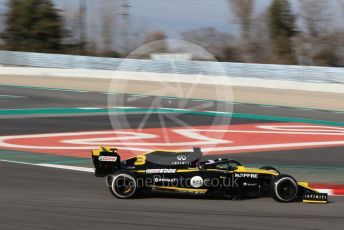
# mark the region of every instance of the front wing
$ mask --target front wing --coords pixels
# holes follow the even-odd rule
[[[303,202],[306,203],[315,203],[324,204],[328,203],[328,194],[319,192],[316,190],[310,187],[308,183],[306,182],[298,182],[298,185],[301,190],[302,194],[300,194]]]

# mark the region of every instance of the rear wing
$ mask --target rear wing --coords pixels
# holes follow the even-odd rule
[[[107,147],[100,147],[100,149],[92,151],[92,158],[95,169],[95,176],[102,177],[106,176],[112,173],[116,170],[120,168],[121,162],[120,156],[117,153],[117,148]]]

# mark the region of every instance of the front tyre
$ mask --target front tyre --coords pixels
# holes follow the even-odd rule
[[[283,174],[276,176],[272,181],[271,187],[272,191],[272,195],[275,200],[279,202],[291,202],[295,200],[297,196],[298,192],[298,186],[296,180],[292,177],[288,175],[284,175]]]
[[[132,198],[137,192],[137,181],[135,176],[128,172],[124,171],[119,171],[113,175],[112,184],[111,182],[110,190],[114,196],[121,199],[125,199]]]

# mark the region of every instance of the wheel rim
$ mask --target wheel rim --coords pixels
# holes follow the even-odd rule
[[[291,201],[296,197],[298,189],[296,184],[294,180],[290,178],[282,178],[282,179],[276,182],[275,187],[276,194],[279,199],[286,202]]]
[[[136,189],[136,183],[135,179],[131,176],[126,174],[121,174],[116,176],[115,176],[112,183],[112,190],[115,194],[117,196],[123,198],[127,198],[131,196],[135,193]]]

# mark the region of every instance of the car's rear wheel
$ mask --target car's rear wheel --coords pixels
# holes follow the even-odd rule
[[[296,180],[292,177],[288,175],[284,175],[282,174],[278,176],[277,176],[273,179],[271,187],[272,191],[272,195],[275,200],[281,202],[291,202],[295,200],[297,196],[298,192],[298,186]]]
[[[128,172],[124,171],[121,171],[114,174],[110,188],[110,190],[114,196],[121,199],[125,199],[132,198],[137,192],[137,181],[135,177],[135,176]]]
[[[278,173],[279,174],[280,174],[279,170],[278,170],[275,168],[271,166],[264,166],[259,169],[261,169],[270,171],[274,171]]]

